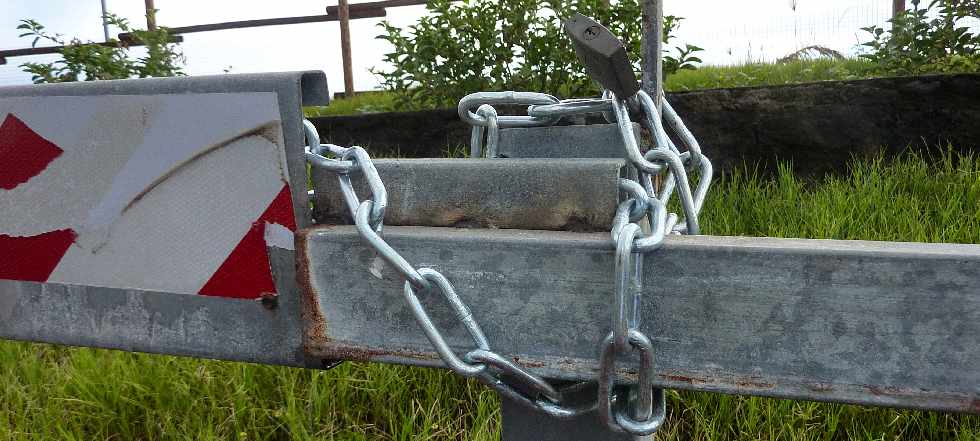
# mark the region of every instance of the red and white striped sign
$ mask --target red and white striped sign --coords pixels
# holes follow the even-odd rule
[[[175,95],[0,98],[0,279],[6,279],[248,298],[275,291],[266,245],[290,248],[295,227],[277,98],[274,93],[220,93]]]

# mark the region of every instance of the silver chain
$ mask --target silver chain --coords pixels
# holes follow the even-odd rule
[[[560,390],[491,349],[487,338],[449,280],[435,269],[423,267],[416,269],[381,237],[387,192],[367,152],[359,147],[344,148],[330,144],[320,144],[316,128],[308,121],[303,120],[308,143],[307,159],[312,165],[336,173],[345,202],[352,214],[359,234],[382,258],[405,277],[404,295],[413,314],[444,363],[458,374],[481,381],[507,398],[557,418],[572,418],[597,409],[601,420],[613,430],[638,435],[648,435],[658,430],[665,420],[666,406],[664,390],[654,387],[654,350],[652,342],[639,328],[644,254],[659,248],[667,234],[699,234],[698,216],[710,185],[712,164],[701,152],[699,144],[662,95],[664,116],[659,115],[655,101],[643,91],[622,100],[606,90],[601,98],[561,100],[547,94],[527,92],[480,92],[463,97],[458,107],[460,117],[472,125],[471,156],[495,158],[500,128],[546,126],[572,115],[602,113],[607,121],[616,123],[637,180],[620,179],[620,190],[628,197],[618,205],[610,234],[615,245],[615,292],[611,331],[600,344],[598,391],[597,401],[585,406],[563,405],[564,392],[588,385],[577,383]],[[434,292],[442,295],[471,337],[473,348],[461,357],[450,347],[418,298],[418,292]],[[637,144],[629,114],[631,106],[644,114],[643,123],[653,135],[654,147],[643,154]],[[634,350],[639,352],[638,380],[633,386],[617,379],[616,358],[630,355]],[[361,173],[372,191],[372,198],[360,201],[351,184],[350,173]],[[499,115],[493,105],[529,105],[526,116]],[[685,217],[667,211],[667,203],[676,191]],[[664,119],[688,149],[681,153],[664,129]],[[687,171],[698,169],[700,177],[696,190],[692,193]],[[653,183],[653,176],[663,176],[663,187],[657,190]]]
[[[450,369],[467,378],[475,378],[507,398],[556,418],[569,419],[595,410],[597,405],[573,406],[563,404],[563,396],[568,392],[581,386],[575,384],[559,389],[492,350],[488,341],[469,309],[457,294],[451,282],[437,270],[425,267],[415,268],[382,238],[383,219],[388,193],[365,149],[356,146],[348,148],[319,143],[319,135],[310,121],[303,120],[308,145],[306,153],[307,161],[313,166],[336,173],[344,199],[353,216],[357,230],[364,241],[405,278],[403,293],[416,320],[442,360]],[[431,319],[418,297],[419,292],[438,292],[452,308],[458,320],[469,333],[474,348],[460,356],[452,349]],[[360,201],[353,188],[350,177],[351,173],[361,173],[372,192],[372,198]],[[337,158],[324,157],[329,153]]]

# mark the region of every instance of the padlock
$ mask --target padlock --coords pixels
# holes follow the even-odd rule
[[[563,23],[565,32],[571,40],[577,56],[584,65],[589,76],[597,82],[605,89],[612,91],[618,98],[623,99],[631,97],[640,90],[640,85],[627,54],[624,44],[606,28],[594,20],[581,14],[577,13]]]

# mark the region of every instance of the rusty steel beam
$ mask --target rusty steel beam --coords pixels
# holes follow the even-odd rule
[[[203,32],[256,27],[311,23],[337,21],[341,19],[336,14],[290,17],[224,22],[178,27],[167,27],[170,33],[176,35]],[[350,11],[350,19],[376,18],[386,16],[386,10],[375,8],[368,8]],[[118,35],[121,41],[130,41],[135,37],[130,33],[123,33]]]
[[[695,236],[669,237],[663,249],[646,256],[642,330],[654,340],[657,384],[662,387],[810,400],[980,413],[980,245],[965,245]],[[386,227],[384,238],[414,265],[433,267],[448,276],[486,333],[492,349],[547,377],[571,380],[596,379],[598,343],[609,330],[613,293],[613,251],[608,234],[504,230],[467,230],[442,228]],[[299,278],[307,300],[307,346],[310,356],[437,366],[442,365],[402,298],[402,278],[363,243],[352,226],[317,227],[301,232],[298,240]],[[461,354],[470,340],[447,307],[429,296],[429,314]]]
[[[4,50],[0,50],[0,65],[6,64],[9,57],[16,57],[57,53],[68,46],[49,46],[47,47],[37,47],[18,49]],[[136,46],[142,46],[145,44],[135,39],[123,40],[121,37],[120,41],[98,42],[82,44],[94,44],[107,47]],[[183,42],[183,37],[175,35],[170,37],[169,42],[174,43],[178,43]]]
[[[359,10],[370,9],[400,7],[418,5],[426,5],[429,0],[384,0],[382,1],[378,1],[350,4],[349,8],[351,12]],[[339,10],[339,5],[335,5],[333,6],[327,6],[326,10],[327,14],[336,15]]]

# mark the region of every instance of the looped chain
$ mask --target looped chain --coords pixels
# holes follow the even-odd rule
[[[620,179],[618,188],[625,196],[617,208],[610,233],[615,246],[615,287],[611,331],[601,343],[596,400],[582,407],[563,404],[565,392],[490,349],[489,341],[449,280],[433,268],[415,268],[381,237],[387,193],[367,152],[359,147],[344,148],[328,144],[321,145],[314,126],[304,120],[308,140],[307,159],[314,166],[337,173],[344,199],[365,242],[405,278],[404,295],[417,322],[447,367],[463,376],[477,379],[509,399],[557,418],[570,418],[598,409],[600,419],[613,430],[643,436],[657,431],[666,418],[665,390],[654,387],[654,353],[652,341],[640,330],[644,254],[660,248],[667,234],[699,234],[698,216],[710,186],[712,166],[689,130],[663,96],[663,116],[652,98],[642,90],[630,98],[619,98],[608,90],[599,98],[560,101],[551,95],[526,92],[489,92],[467,95],[457,106],[460,117],[472,125],[471,156],[495,157],[500,128],[551,125],[566,117],[599,112],[618,128],[629,162],[635,170],[636,180]],[[419,299],[418,293],[440,293],[471,337],[474,348],[460,356],[448,344]],[[617,357],[625,357],[635,352],[641,357],[635,385],[619,381],[616,365]],[[643,113],[642,123],[652,134],[654,146],[644,153],[635,139],[629,106]],[[349,179],[352,172],[362,173],[371,189],[372,198],[360,202]],[[528,105],[528,116],[499,116],[494,104]],[[684,217],[668,212],[667,205],[676,191]],[[688,151],[681,152],[664,129],[664,120]],[[698,187],[692,192],[687,171],[699,172]],[[662,188],[655,188],[652,177],[664,175]],[[580,389],[589,385],[580,382],[568,388]],[[338,159],[326,159],[325,153],[336,155]]]
[[[560,101],[555,97],[547,94],[532,92],[481,92],[468,95],[459,101],[458,112],[461,119],[472,125],[470,152],[471,157],[482,157],[492,158],[496,156],[500,128],[519,127],[528,127],[548,125],[556,123],[559,117],[530,115],[526,116],[499,116],[493,105],[539,105],[556,104]],[[484,135],[486,135],[486,145],[484,149]]]
[[[698,218],[710,185],[711,163],[702,153],[699,144],[670,105],[662,95],[657,97],[663,104],[663,115],[658,111],[657,104],[647,93],[641,91],[629,98],[618,97],[607,89],[600,98],[580,99],[531,104],[527,116],[539,126],[545,120],[552,124],[565,117],[601,112],[606,120],[617,125],[625,150],[625,156],[636,170],[636,180],[620,179],[619,188],[625,198],[618,206],[610,233],[616,248],[615,294],[613,308],[612,331],[601,346],[598,405],[602,419],[612,430],[639,435],[654,433],[662,424],[665,417],[664,390],[653,388],[653,350],[651,341],[639,330],[643,267],[643,254],[661,248],[666,234],[698,234],[700,230]],[[638,384],[616,388],[616,356],[625,356],[636,351],[641,355]],[[482,127],[491,126],[491,100],[481,100],[486,94],[473,94],[460,101],[460,116],[467,120],[462,111],[476,102],[482,103],[477,114],[485,115],[483,120],[474,121],[474,143],[483,136]],[[654,147],[643,153],[636,140],[630,115],[631,108],[643,114],[641,122],[651,133]],[[666,205],[676,192],[684,217],[667,211]],[[687,150],[682,152],[666,132],[664,120]],[[692,192],[688,170],[698,172],[700,178],[696,189]],[[663,188],[655,189],[653,176],[662,176]],[[480,151],[474,146],[473,157]],[[496,98],[501,102],[505,99],[501,95]]]
[[[628,433],[640,436],[652,434],[660,428],[665,420],[666,412],[665,390],[653,387],[653,343],[641,332],[634,329],[629,332],[627,341],[630,350],[635,349],[640,353],[641,363],[638,373],[638,381],[633,395],[627,388],[616,388],[616,354],[623,352],[616,349],[615,334],[610,332],[601,344],[599,383],[599,418],[615,431]]]
[[[470,156],[475,158],[482,156],[489,158],[497,157],[496,153],[499,142],[499,131],[498,116],[496,111],[490,104],[482,104],[477,111],[477,115],[486,119],[487,125],[473,125],[471,135],[471,149]],[[484,134],[486,134],[486,147],[483,146],[484,140]]]
[[[306,155],[310,165],[337,173],[342,193],[353,216],[355,225],[361,237],[385,261],[405,278],[403,293],[411,311],[428,339],[448,368],[465,377],[475,378],[512,400],[557,418],[568,419],[596,409],[594,405],[570,406],[563,404],[563,390],[557,390],[541,377],[536,376],[509,359],[491,350],[488,340],[467,306],[457,294],[451,282],[442,274],[431,268],[415,268],[381,237],[383,218],[388,194],[366,150],[359,147],[343,148],[328,144],[319,144],[319,137],[313,125],[304,120],[308,144]],[[438,291],[450,306],[458,320],[468,332],[475,348],[461,357],[455,353],[432,320],[418,297],[418,293]],[[372,199],[360,201],[354,192],[350,177],[350,172],[359,172],[365,177],[372,192]],[[339,159],[325,158],[324,153],[336,155]]]

